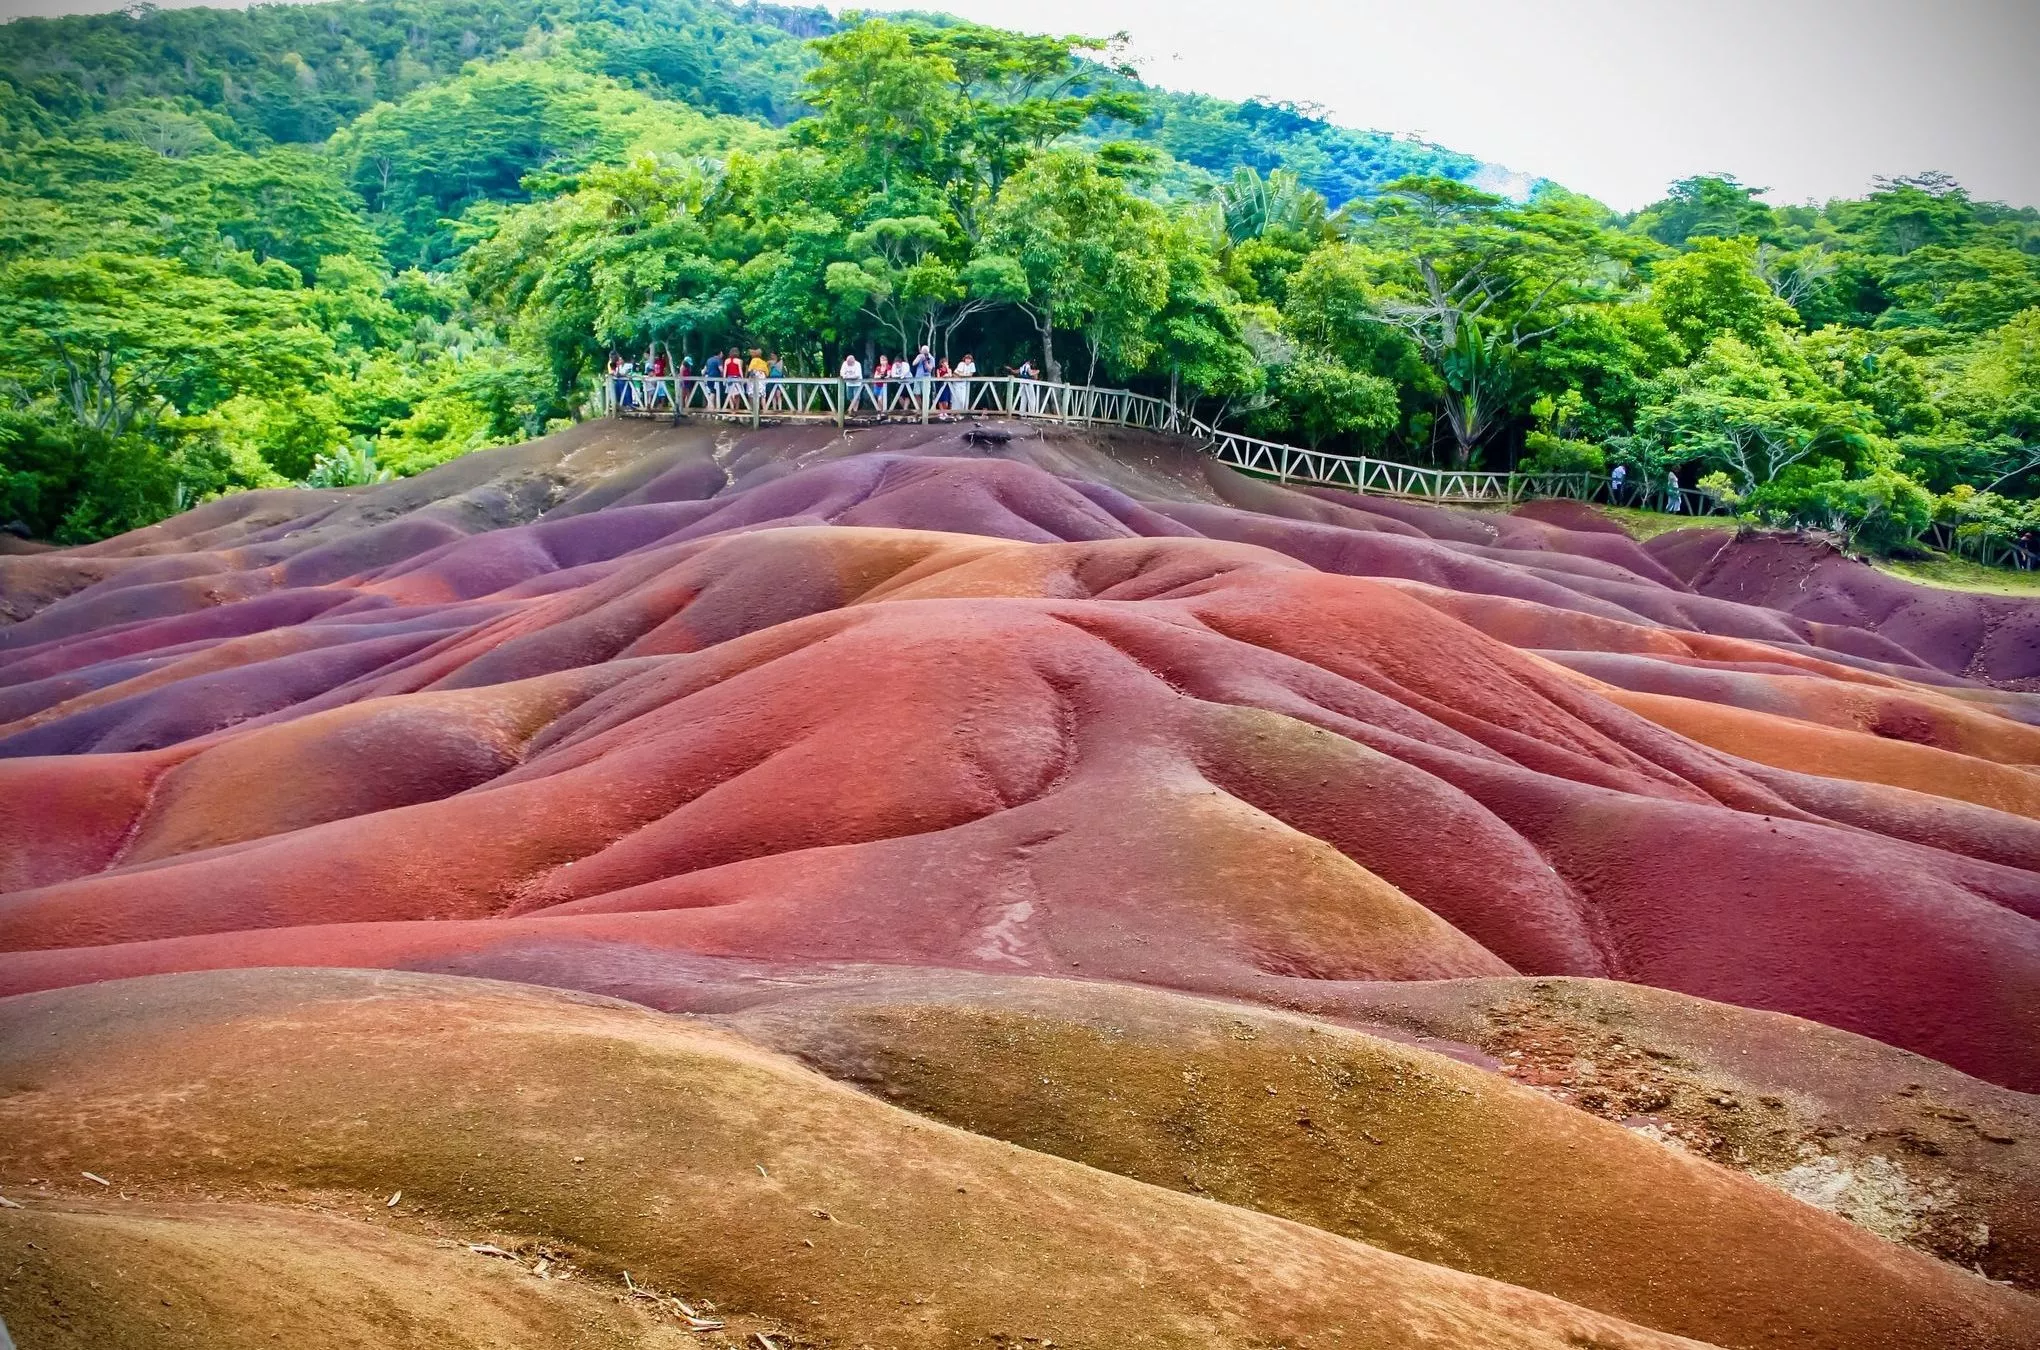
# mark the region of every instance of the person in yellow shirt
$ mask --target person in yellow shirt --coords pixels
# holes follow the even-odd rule
[[[754,348],[750,351],[748,363],[745,368],[751,387],[753,407],[760,411],[764,408],[767,379],[770,370],[769,363],[764,359],[761,349]]]

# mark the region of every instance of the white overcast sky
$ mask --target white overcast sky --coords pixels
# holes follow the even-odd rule
[[[1861,194],[1875,175],[1946,169],[1980,195],[2040,206],[2040,0],[1449,0],[1020,0],[925,0],[917,6],[1032,31],[1131,33],[1133,54],[1153,84],[1237,98],[1259,95],[1319,104],[1341,124],[1414,134],[1523,172],[1544,175],[1626,210],[1653,200],[1676,178],[1699,172],[1730,172],[1782,202]],[[0,0],[0,15],[114,9],[118,0]],[[908,7],[882,2],[835,9]]]

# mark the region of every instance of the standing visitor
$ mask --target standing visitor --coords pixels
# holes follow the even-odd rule
[[[899,404],[911,397],[910,379],[911,375],[911,363],[904,355],[887,365],[884,377],[886,381],[888,398],[887,402],[888,414],[897,410]]]
[[[969,412],[971,407],[971,387],[969,382],[976,374],[976,366],[972,354],[966,352],[952,372],[956,378],[951,387],[951,401],[953,409],[961,414]]]
[[[622,376],[622,366],[620,354],[611,351],[605,370],[610,382],[611,404],[611,412],[619,412],[624,407],[627,388]]]
[[[935,408],[946,411],[952,407],[952,386],[949,380],[953,373],[946,357],[939,361],[934,372],[937,383],[936,387]]]
[[[679,407],[684,410],[688,405],[690,389],[694,376],[694,367],[691,355],[683,355],[677,374]]]
[[[1669,513],[1679,513],[1682,509],[1682,494],[1679,482],[1675,472],[1668,473],[1667,480],[1665,510]]]
[[[839,378],[843,383],[841,394],[843,401],[843,411],[846,416],[854,411],[864,391],[862,383],[863,375],[862,365],[854,353],[847,353],[839,368]]]
[[[1012,373],[1022,382],[1017,389],[1016,411],[1032,414],[1038,410],[1039,391],[1037,383],[1038,374],[1029,359],[1023,359],[1022,365]]]
[[[729,351],[723,365],[724,387],[726,398],[726,410],[734,405],[743,397],[744,375],[744,368],[739,349],[733,346]]]
[[[775,352],[769,358],[767,377],[770,393],[767,404],[784,410],[790,407],[784,386],[787,371],[779,353]]]
[[[768,377],[770,368],[760,349],[753,348],[745,371],[750,381],[754,409],[763,412]]]
[[[915,383],[915,400],[922,411],[929,410],[931,391],[930,380],[935,369],[936,363],[929,346],[924,343],[919,349],[910,367]]]
[[[890,377],[891,359],[884,353],[880,353],[873,367],[870,390],[874,409],[882,418],[889,410],[887,391],[887,382]]]
[[[656,408],[662,399],[670,410],[674,405],[671,390],[667,381],[670,371],[667,358],[655,342],[648,353],[645,370],[650,379],[647,406],[648,410]]]
[[[1613,504],[1620,505],[1623,499],[1627,473],[1625,465],[1617,464],[1613,469],[1610,476],[1610,499]]]

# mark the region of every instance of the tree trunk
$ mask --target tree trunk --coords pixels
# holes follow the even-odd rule
[[[1048,381],[1061,383],[1061,370],[1054,353],[1053,338],[1053,324],[1039,324],[1044,358],[1044,372]]]
[[[1465,470],[1469,465],[1474,446],[1475,430],[1471,425],[1476,410],[1467,408],[1458,396],[1448,395],[1446,402],[1446,422],[1453,437],[1452,466],[1454,470]]]

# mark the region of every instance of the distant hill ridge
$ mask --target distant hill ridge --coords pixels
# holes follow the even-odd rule
[[[804,43],[841,27],[828,10],[716,0],[398,0],[374,4],[338,0],[317,5],[262,5],[248,10],[188,9],[24,19],[0,25],[0,135],[10,143],[78,120],[140,106],[201,116],[221,139],[246,147],[323,141],[372,107],[445,79],[471,61],[518,55],[542,56],[700,108],[782,126],[805,114],[800,80],[810,61]],[[1152,102],[1149,123],[1117,133],[1150,143],[1192,170],[1223,176],[1239,166],[1291,170],[1335,207],[1409,174],[1434,174],[1521,198],[1542,181],[1421,140],[1337,126],[1292,103],[1259,99],[1239,102],[1142,86]]]

